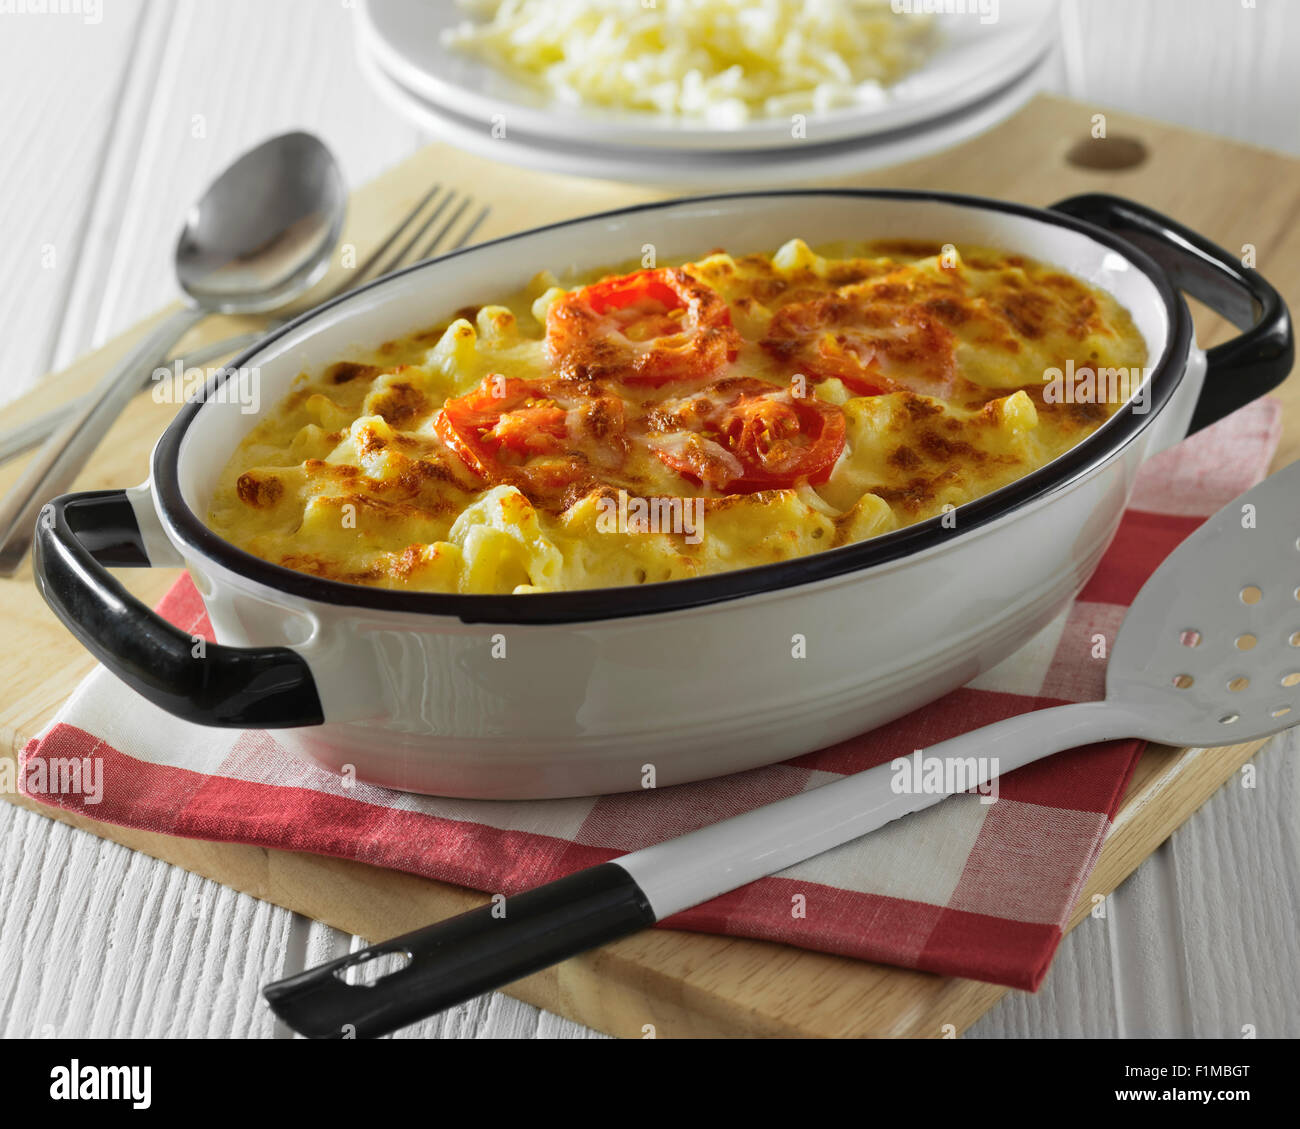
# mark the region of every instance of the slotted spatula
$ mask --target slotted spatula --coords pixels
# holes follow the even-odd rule
[[[438,923],[270,985],[263,991],[274,1012],[296,1031],[315,1037],[379,1036],[830,849],[943,799],[943,794],[894,791],[895,769],[887,763]],[[1300,467],[1297,461],[1224,507],[1179,546],[1147,581],[1129,610],[1110,655],[1104,701],[1072,704],[1018,716],[932,746],[923,753],[951,764],[982,756],[989,771],[965,784],[972,787],[1059,751],[1100,741],[1134,737],[1201,748],[1240,743],[1275,733],[1300,720]]]

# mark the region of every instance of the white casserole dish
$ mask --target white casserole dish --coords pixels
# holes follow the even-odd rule
[[[150,482],[133,490],[67,495],[43,512],[35,553],[37,582],[48,602],[93,653],[146,698],[196,723],[280,729],[279,741],[332,769],[393,788],[463,797],[537,798],[625,791],[674,784],[775,762],[874,728],[970,681],[1036,633],[1082,588],[1112,538],[1142,460],[1277,385],[1291,366],[1293,347],[1288,312],[1272,287],[1228,253],[1139,205],[1104,195],[1078,197],[1046,210],[978,198],[914,192],[815,190],[703,197],[621,210],[506,237],[399,272],[306,314],[230,364],[233,370],[258,369],[261,413],[242,413],[239,396],[214,395],[224,376],[183,408],[155,448]],[[960,507],[946,525],[938,518],[867,541],[787,562],[683,581],[616,589],[509,596],[410,594],[325,581],[253,558],[220,539],[202,522],[218,473],[250,426],[280,401],[299,372],[428,324],[438,314],[509,293],[543,267],[562,275],[639,257],[649,242],[662,262],[722,246],[734,254],[771,250],[795,234],[810,242],[897,237],[986,245],[1049,262],[1113,294],[1130,312],[1149,349],[1149,412],[1127,406],[1066,455],[1004,488]],[[193,574],[221,643],[196,659],[192,640],[132,598],[102,566],[183,564]],[[1195,344],[1190,316],[1177,286],[1199,297],[1246,332],[1206,355]]]

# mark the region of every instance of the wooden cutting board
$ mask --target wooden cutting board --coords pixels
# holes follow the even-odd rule
[[[695,1035],[940,1036],[965,1030],[1008,989],[835,957],[764,942],[655,930],[612,944],[510,986],[511,995],[613,1034],[641,1038],[650,1023],[659,1037]],[[1002,126],[956,149],[902,167],[837,183],[956,190],[1043,205],[1082,191],[1112,191],[1152,204],[1230,249],[1253,245],[1259,268],[1300,311],[1300,160],[1121,114],[1106,114],[1106,139],[1091,138],[1097,108],[1043,95]],[[383,939],[471,907],[484,899],[474,892],[367,865],[301,854],[174,838],[101,824],[5,795],[10,800],[370,940]],[[482,238],[663,195],[626,186],[519,171],[435,144],[355,193],[344,238],[365,252],[434,181],[452,184],[493,207]],[[1087,916],[1096,895],[1109,893],[1263,744],[1258,742],[1214,750],[1150,747],[1143,757],[1071,925]],[[34,593],[29,564],[15,579],[0,582],[0,754],[12,757],[51,717],[93,662]],[[77,482],[78,489],[126,486],[146,478],[148,454],[175,408],[140,397],[128,408]],[[143,324],[43,382],[39,392],[3,409],[3,426],[21,421],[88,388],[147,326]],[[1300,381],[1293,377],[1278,392],[1288,411],[1277,467],[1300,456]],[[179,574],[174,570],[122,570],[120,577],[142,599],[155,602]],[[190,335],[195,345],[258,324],[252,319],[213,318]],[[1195,306],[1199,342],[1208,347],[1234,332],[1222,320]],[[22,469],[20,462],[0,468],[0,490]],[[1140,163],[1118,169],[1137,153]]]

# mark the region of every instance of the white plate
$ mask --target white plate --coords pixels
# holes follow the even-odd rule
[[[694,189],[743,186],[756,189],[856,174],[911,160],[959,144],[1005,120],[1031,98],[1043,84],[1048,54],[1031,61],[1030,69],[975,105],[923,127],[898,130],[877,138],[817,144],[810,141],[790,142],[781,150],[703,152],[690,150],[642,149],[596,144],[580,145],[531,136],[511,127],[504,137],[493,137],[490,125],[436,107],[402,85],[362,48],[358,53],[362,71],[383,99],[401,115],[439,139],[479,156],[545,172],[638,183],[643,185]]]
[[[758,119],[732,130],[650,113],[602,110],[566,104],[478,59],[442,45],[440,32],[468,18],[454,0],[360,0],[357,23],[360,40],[393,78],[439,111],[484,122],[503,119],[509,130],[576,144],[611,140],[621,145],[705,150],[785,147],[790,141],[790,117]],[[848,107],[806,117],[807,138],[817,144],[875,135],[926,122],[969,106],[998,90],[1042,53],[1055,37],[1058,0],[998,0],[996,23],[982,23],[978,13],[936,15],[941,43],[926,63],[889,89],[880,104]]]

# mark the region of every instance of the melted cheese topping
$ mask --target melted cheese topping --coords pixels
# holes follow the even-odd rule
[[[813,249],[795,239],[770,256],[715,253],[666,275],[691,297],[725,301],[730,350],[717,352],[716,326],[686,336],[691,363],[721,362],[707,381],[644,383],[602,339],[585,342],[581,363],[561,362],[546,341],[548,315],[567,293],[548,273],[502,304],[463,309],[448,322],[299,377],[289,397],[249,432],[220,476],[207,520],[214,531],[245,551],[286,567],[346,582],[425,591],[503,593],[615,586],[682,578],[778,561],[854,542],[931,517],[1007,484],[1056,458],[1098,427],[1122,405],[1083,393],[1064,403],[1047,382],[1053,369],[1120,370],[1137,375],[1147,361],[1144,343],[1126,311],[1109,295],[1051,267],[989,249],[900,242]],[[723,411],[744,381],[770,387],[773,400],[797,406],[796,395],[815,397],[821,417],[843,419],[842,448],[832,466],[775,488],[726,488],[743,471],[744,451],[718,432],[702,433],[689,420]],[[437,430],[442,405],[500,382],[543,380],[586,397],[556,395],[554,442],[531,430],[499,475],[485,477]],[[538,488],[521,473],[552,466],[567,459],[563,488]],[[681,472],[683,458],[715,469],[718,479]],[[628,427],[607,443],[614,415]],[[654,309],[653,317],[685,319],[683,312]]]

